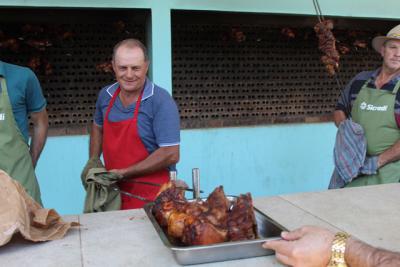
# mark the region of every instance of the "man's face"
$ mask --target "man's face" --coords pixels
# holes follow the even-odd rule
[[[128,92],[139,92],[143,89],[146,78],[146,74],[148,70],[148,61],[145,60],[144,55],[142,51],[139,47],[129,48],[125,46],[120,46],[115,53],[115,57],[112,63],[115,74],[116,80],[119,82],[121,90]]]
[[[383,65],[390,70],[395,71],[400,70],[400,40],[389,40],[382,46],[381,50],[381,54],[383,58]]]

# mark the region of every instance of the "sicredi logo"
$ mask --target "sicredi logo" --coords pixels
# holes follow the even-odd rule
[[[4,121],[5,119],[5,113],[0,113],[0,121]]]
[[[382,112],[387,111],[388,107],[388,105],[378,106],[377,106],[370,104],[365,103],[367,102],[363,102],[360,104],[360,108],[361,110],[374,111],[378,111]]]

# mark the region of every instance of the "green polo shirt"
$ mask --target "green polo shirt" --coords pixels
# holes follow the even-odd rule
[[[18,126],[25,139],[28,143],[29,133],[29,126],[28,115],[32,112],[38,112],[42,110],[46,107],[46,101],[43,95],[40,84],[35,74],[28,68],[7,63],[0,61],[0,75],[6,79],[7,88],[14,116]]]

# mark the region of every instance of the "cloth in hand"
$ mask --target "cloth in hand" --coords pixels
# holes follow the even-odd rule
[[[377,162],[378,156],[366,157],[367,143],[363,128],[360,124],[356,123],[350,119],[345,120],[339,125],[334,148],[334,158],[335,168],[329,185],[329,189],[341,188],[361,174],[367,175],[376,174],[377,172]]]

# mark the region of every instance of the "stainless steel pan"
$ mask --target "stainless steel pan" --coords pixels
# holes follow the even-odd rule
[[[258,239],[232,242],[226,242],[212,245],[194,246],[181,246],[183,245],[173,243],[168,237],[166,233],[160,226],[153,215],[152,210],[154,203],[147,203],[144,207],[146,213],[163,243],[170,250],[178,263],[183,265],[198,264],[202,263],[222,261],[260,256],[271,255],[275,253],[271,250],[262,249],[262,244],[267,240],[280,239],[280,233],[286,229],[254,207],[255,215],[258,227]],[[228,197],[228,199],[232,201],[236,197]]]

